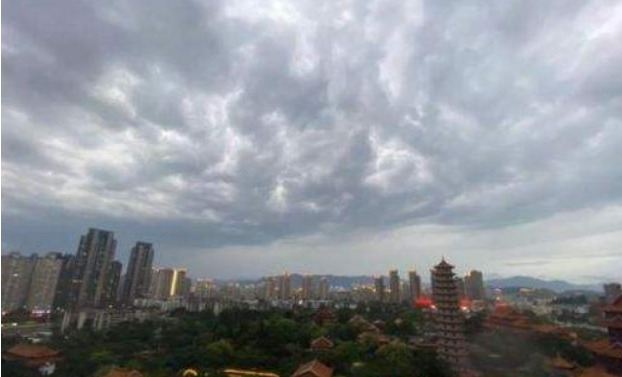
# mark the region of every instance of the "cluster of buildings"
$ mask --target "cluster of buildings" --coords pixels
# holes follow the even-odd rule
[[[66,314],[62,326],[80,326],[89,321],[100,327],[115,321],[133,319],[144,314],[129,309],[138,301],[153,299],[165,300],[187,294],[190,290],[191,282],[184,269],[163,268],[153,269],[154,249],[151,243],[139,241],[132,247],[124,276],[121,262],[115,259],[117,242],[112,231],[91,228],[81,237],[75,254],[65,254],[52,252],[42,256],[35,254],[28,256],[15,252],[2,256],[2,314],[24,308],[33,313],[48,313],[54,311],[62,311]]]
[[[330,276],[281,274],[245,284],[235,282],[218,285],[211,280],[191,280],[183,269],[153,267],[154,251],[152,244],[138,241],[131,250],[125,274],[119,261],[115,260],[116,242],[113,232],[90,228],[81,238],[75,255],[52,253],[43,256],[14,253],[2,256],[2,312],[24,309],[34,312],[64,311],[61,329],[89,327],[100,329],[128,320],[145,320],[179,307],[195,310],[215,309],[224,305],[244,305],[254,308],[288,305],[317,305],[316,322],[321,323],[334,320],[328,305],[336,307],[342,302],[376,302],[389,305],[406,303],[428,309],[424,312],[433,317],[433,341],[425,340],[412,343],[417,347],[433,347],[439,356],[460,376],[473,376],[465,334],[465,314],[479,302],[486,308],[486,292],[481,271],[473,270],[461,277],[454,274],[454,267],[444,259],[430,270],[431,288],[422,287],[421,276],[414,270],[409,271],[407,279],[401,279],[397,269],[390,270],[387,276],[374,276],[373,282],[344,289],[331,289]],[[607,328],[608,338],[583,344],[609,372],[622,373],[622,289],[618,282],[604,285],[603,325]],[[577,336],[556,323],[535,323],[517,310],[520,306],[500,305],[498,300],[487,300],[496,307],[485,319],[484,328],[512,330],[518,335],[539,336],[552,334],[575,341]],[[382,323],[369,323],[358,315],[349,322],[363,329],[361,336],[374,338],[377,342],[387,343],[391,340],[380,331]],[[548,364],[560,376],[576,377],[587,370],[557,357]],[[316,362],[300,367],[298,376],[330,376],[333,370]],[[312,350],[334,346],[329,339],[315,339],[311,346]],[[551,297],[532,297],[534,292],[526,292],[530,302],[551,302]],[[12,355],[18,357],[25,349],[15,349]],[[246,371],[234,370],[232,376]]]
[[[414,270],[408,271],[408,280],[404,281],[400,278],[398,270],[393,269],[389,271],[388,279],[380,275],[375,277],[373,290],[376,301],[392,303],[398,303],[406,301],[411,303],[415,302],[425,296],[426,292],[422,285],[420,275]],[[484,300],[486,295],[483,279],[483,275],[480,271],[472,270],[463,277],[453,276],[453,278],[459,300]],[[430,272],[432,290],[434,288],[434,274],[436,270],[432,269]],[[388,290],[384,283],[388,280]]]
[[[89,229],[85,235],[81,236],[75,255],[52,252],[42,256],[35,254],[26,256],[16,252],[2,256],[2,313],[21,309],[44,312],[89,307],[104,307],[124,303],[131,303],[134,298],[147,295],[149,291],[154,250],[150,243],[138,242],[132,249],[126,274],[122,280],[122,263],[115,260],[116,242],[113,232],[97,229]]]
[[[269,301],[274,300],[329,300],[330,283],[327,277],[306,274],[301,277],[300,290],[292,290],[292,276],[288,273],[284,273],[279,276],[272,276],[264,277],[260,286],[259,297]]]
[[[401,280],[398,270],[390,270],[388,276],[375,276],[373,284],[332,289],[330,278],[326,276],[306,274],[297,276],[295,287],[290,273],[264,277],[260,281],[247,284],[231,283],[217,285],[211,280],[190,280],[185,269],[173,268],[154,268],[154,249],[151,243],[139,241],[132,247],[124,274],[122,263],[115,259],[117,243],[113,232],[92,228],[80,237],[76,254],[65,254],[54,252],[41,256],[35,254],[28,256],[15,252],[2,256],[2,313],[23,309],[36,313],[48,313],[54,311],[62,311],[69,314],[87,310],[92,313],[96,310],[124,310],[156,307],[162,310],[169,310],[179,307],[205,309],[204,301],[247,302],[262,302],[271,305],[293,304],[303,302],[319,305],[327,301],[352,303],[371,301],[396,304],[404,302],[413,303],[425,294],[420,275],[415,270],[409,271],[407,279]],[[472,271],[463,278],[454,277],[459,297],[480,300],[484,298],[484,288],[482,272]]]

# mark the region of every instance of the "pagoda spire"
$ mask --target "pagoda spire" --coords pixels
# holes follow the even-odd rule
[[[459,299],[455,278],[453,271],[454,266],[448,263],[443,256],[441,262],[435,266],[432,272],[432,277],[433,299],[436,309],[434,317],[436,327],[439,338],[437,346],[437,352],[440,358],[447,362],[456,373],[463,375],[470,372],[468,360],[468,355],[464,332],[464,319],[460,310]]]

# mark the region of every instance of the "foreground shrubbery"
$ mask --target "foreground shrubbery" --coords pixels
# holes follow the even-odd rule
[[[380,308],[376,307],[366,308],[357,311],[343,310],[336,313],[337,321],[321,326],[313,321],[313,311],[301,309],[293,311],[285,310],[256,311],[237,309],[226,310],[217,317],[209,313],[191,313],[179,312],[167,320],[141,323],[124,323],[105,332],[78,331],[65,337],[56,335],[52,345],[63,352],[65,359],[59,366],[55,376],[89,377],[114,365],[135,368],[150,376],[156,377],[173,376],[182,368],[193,367],[218,375],[218,370],[225,367],[260,368],[275,372],[283,376],[289,376],[300,363],[317,358],[335,368],[335,375],[365,377],[380,376],[444,376],[448,373],[436,360],[434,354],[414,351],[404,343],[408,336],[415,335],[424,324],[423,318],[420,313],[405,307]],[[359,332],[346,321],[357,313],[362,313],[371,320],[380,319],[387,323],[383,332],[393,336],[394,342],[384,346],[356,340]],[[311,340],[324,334],[335,342],[335,348],[320,352],[310,352],[309,347]],[[394,323],[397,318],[403,319],[399,326]]]

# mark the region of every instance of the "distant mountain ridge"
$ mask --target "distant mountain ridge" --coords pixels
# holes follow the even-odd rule
[[[602,286],[596,285],[573,284],[562,280],[546,280],[525,276],[513,276],[515,277],[491,279],[485,281],[485,285],[490,288],[505,288],[516,287],[538,289],[548,289],[556,292],[573,291],[590,291],[599,292],[602,290]]]
[[[593,284],[591,285],[573,284],[562,280],[547,280],[526,276],[513,276],[515,277],[501,278],[485,279],[485,285],[490,288],[520,288],[547,289],[558,293],[568,291],[583,291],[602,292],[602,286]],[[331,286],[336,287],[350,288],[357,285],[366,285],[373,284],[374,277],[369,275],[348,276],[344,275],[320,275],[314,274],[317,278],[324,276],[328,279]],[[218,279],[215,281],[219,284],[233,283],[250,284],[260,283],[261,279],[232,279],[222,280]],[[294,273],[290,275],[291,279],[291,283],[293,287],[300,287],[302,278],[302,274]],[[424,286],[430,286],[427,282],[423,281]],[[406,277],[402,276],[403,280]]]

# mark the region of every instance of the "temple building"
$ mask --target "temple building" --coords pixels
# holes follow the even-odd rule
[[[486,329],[500,329],[528,333],[531,329],[531,325],[529,319],[512,307],[506,304],[497,304],[493,312],[489,314],[483,324]]]
[[[53,374],[56,368],[56,363],[62,359],[60,352],[43,345],[24,343],[20,343],[10,348],[2,353],[2,360],[13,360],[21,363],[27,367],[35,369],[42,375],[48,375]]]
[[[311,341],[310,348],[310,349],[314,351],[320,351],[332,349],[334,347],[334,343],[329,339],[324,336],[321,336]]]
[[[603,308],[604,324],[608,331],[608,338],[593,342],[586,345],[595,356],[599,363],[605,367],[609,372],[615,375],[622,375],[622,295],[619,295],[616,299]]]
[[[457,373],[461,375],[465,375],[471,372],[469,366],[467,348],[465,341],[464,328],[464,319],[460,310],[458,292],[455,277],[453,271],[454,266],[448,263],[443,259],[439,264],[434,267],[432,276],[433,282],[433,299],[436,309],[434,316],[435,323],[438,335],[438,346],[437,351],[440,358],[447,362],[452,369]]]
[[[291,377],[332,377],[333,373],[333,369],[327,366],[318,360],[314,360],[298,367],[298,368]]]

